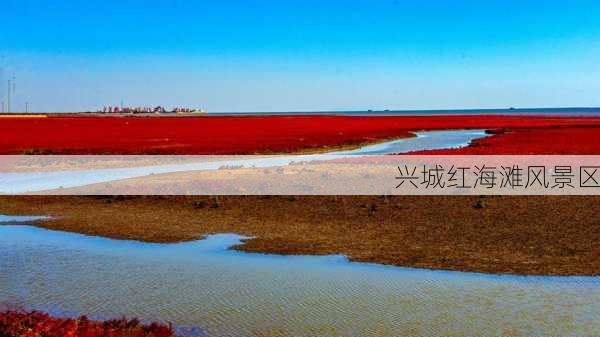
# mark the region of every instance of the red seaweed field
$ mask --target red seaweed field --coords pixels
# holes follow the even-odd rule
[[[594,127],[527,128],[519,128],[511,130],[506,130],[488,137],[475,140],[469,147],[454,149],[431,150],[418,152],[420,154],[447,154],[470,155],[502,155],[521,154],[525,155],[529,154],[536,155],[596,155],[600,154],[600,127]]]
[[[0,336],[5,337],[174,337],[175,333],[170,326],[164,324],[154,323],[147,325],[142,324],[137,320],[119,319],[104,321],[98,321],[90,320],[84,316],[75,319],[61,318],[56,318],[42,312],[35,312],[7,311],[0,314]]]
[[[300,151],[342,145],[348,145],[393,138],[410,137],[410,131],[450,129],[481,129],[496,130],[498,134],[476,142],[475,147],[459,150],[448,150],[447,153],[502,154],[544,154],[553,153],[600,154],[600,117],[573,117],[478,115],[444,116],[397,116],[375,117],[341,116],[261,116],[151,117],[65,116],[51,115],[45,118],[32,118],[4,117],[0,119],[0,154],[246,154]]]

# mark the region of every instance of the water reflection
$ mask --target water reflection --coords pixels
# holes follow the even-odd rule
[[[25,303],[31,308],[66,314],[86,313],[98,318],[125,315],[151,320],[165,320],[181,326],[200,326],[210,336],[374,336],[461,335],[600,335],[600,279],[596,277],[520,277],[423,270],[348,262],[344,256],[285,256],[242,253],[225,249],[240,242],[245,238],[230,234],[212,235],[201,241],[173,244],[153,244],[130,241],[121,241],[46,230],[34,227],[0,225],[0,301]]]

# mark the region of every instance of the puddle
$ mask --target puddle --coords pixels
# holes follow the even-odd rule
[[[29,223],[37,221],[50,219],[50,217],[46,216],[14,216],[0,215],[0,224],[13,223]]]
[[[48,230],[24,225],[0,226],[0,302],[23,303],[29,308],[67,315],[87,314],[98,319],[124,315],[150,320],[170,321],[177,326],[200,327],[209,336],[347,336],[522,335],[600,335],[600,277],[554,277],[494,275],[416,269],[350,262],[343,256],[286,256],[244,253],[226,249],[241,242],[245,238],[232,234],[210,235],[205,240],[172,244],[158,244],[116,240]],[[15,222],[10,217],[1,217],[6,222]]]

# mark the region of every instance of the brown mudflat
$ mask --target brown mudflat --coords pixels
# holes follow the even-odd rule
[[[23,215],[52,215],[58,219],[39,223],[42,227],[121,239],[131,239],[155,242],[173,242],[200,239],[204,234],[232,232],[256,237],[235,249],[256,252],[290,254],[347,254],[352,260],[415,267],[494,273],[559,275],[600,275],[600,197],[511,196],[501,197],[400,196],[392,197],[348,196],[343,197],[325,196],[288,197],[284,196],[176,197],[1,196],[0,201],[0,214]]]

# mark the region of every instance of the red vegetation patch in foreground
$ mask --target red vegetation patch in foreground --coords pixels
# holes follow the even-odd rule
[[[306,149],[352,144],[411,136],[410,131],[450,129],[499,129],[538,128],[574,126],[583,127],[600,126],[600,118],[578,117],[519,116],[500,116],[465,115],[461,116],[396,116],[374,117],[342,116],[262,116],[231,117],[221,116],[195,117],[101,117],[79,116],[51,116],[47,118],[1,118],[0,123],[0,154],[247,154],[277,152],[293,152]],[[564,149],[568,150],[570,145],[563,143]],[[530,141],[541,141],[537,138]]]
[[[77,319],[55,318],[41,312],[30,312],[8,311],[0,314],[0,336],[5,337],[175,337],[173,330],[170,326],[157,323],[153,323],[149,325],[143,325],[136,319],[130,320],[124,319],[101,321],[103,322],[90,320],[83,316]]]
[[[474,155],[575,155],[600,155],[600,127],[564,127],[562,128],[526,128],[510,130],[506,130],[488,137],[475,140],[469,147],[454,149],[433,150],[416,152],[415,154]]]

